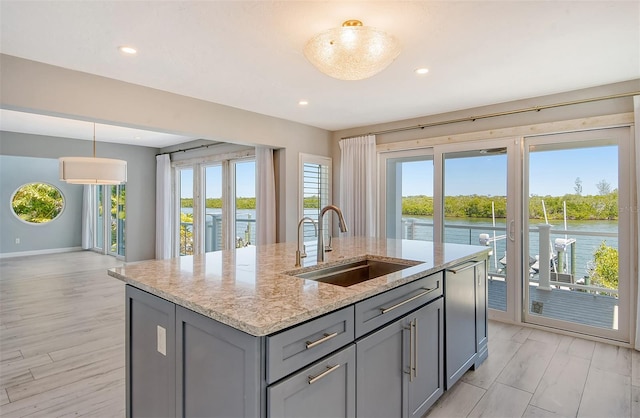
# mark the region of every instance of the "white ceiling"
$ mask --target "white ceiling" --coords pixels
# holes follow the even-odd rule
[[[327,129],[336,130],[416,117],[640,78],[640,1],[351,1],[0,1],[0,49],[2,53],[147,86]],[[340,81],[321,74],[305,59],[301,48],[312,35],[355,18],[393,34],[402,44],[402,53],[384,72],[364,81]],[[125,56],[116,49],[123,44],[138,48],[137,56]],[[417,76],[413,71],[419,67],[429,67],[427,76]],[[310,103],[304,108],[297,104],[302,98]]]

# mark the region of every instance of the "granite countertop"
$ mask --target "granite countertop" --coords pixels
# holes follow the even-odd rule
[[[317,264],[315,245],[307,245],[308,257],[304,258],[302,267],[294,268],[296,243],[284,243],[215,252],[197,256],[185,256],[173,259],[144,261],[110,269],[108,274],[128,284],[255,336],[268,335],[310,319],[459,263],[470,258],[488,253],[487,247],[402,240],[354,237],[333,239],[333,251],[325,253],[325,262]],[[329,265],[344,263],[367,256],[379,259],[400,259],[420,262],[415,266],[348,287],[343,287],[294,277],[289,274],[316,269]]]

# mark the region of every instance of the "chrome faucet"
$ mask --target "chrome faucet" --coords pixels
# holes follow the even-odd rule
[[[327,211],[332,210],[338,215],[338,220],[340,231],[344,233],[348,231],[348,229],[342,213],[338,207],[334,205],[328,205],[321,209],[318,221],[318,229],[317,233],[318,237],[317,246],[317,262],[324,262],[324,255],[325,251],[323,233],[323,216]]]
[[[318,234],[318,229],[316,223],[316,221],[308,217],[303,217],[298,224],[297,242],[296,261],[295,267],[301,267],[301,259],[307,256],[306,251],[304,244],[303,245],[303,249],[301,253],[300,249],[300,232],[301,226],[306,222],[304,221],[309,221],[313,224],[316,237]]]

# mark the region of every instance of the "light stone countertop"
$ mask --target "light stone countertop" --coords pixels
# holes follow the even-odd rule
[[[430,242],[356,237],[355,238],[333,238],[333,251],[325,253],[325,262],[317,265],[315,245],[307,245],[308,257],[303,259],[301,268],[294,268],[296,243],[284,243],[214,252],[196,256],[185,256],[173,259],[144,261],[110,269],[108,274],[128,284],[255,336],[268,335],[425,276],[477,256],[487,256],[488,247],[453,244],[439,244]],[[348,262],[368,256],[378,259],[403,259],[421,263],[406,269],[347,287],[343,287],[294,277],[290,274]]]

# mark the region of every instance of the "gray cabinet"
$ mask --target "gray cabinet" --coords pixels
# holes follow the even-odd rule
[[[405,384],[407,388],[407,417],[420,417],[431,407],[444,391],[444,308],[443,299],[440,298],[417,311],[408,317],[413,323],[414,330],[413,341],[413,351],[411,347],[411,337],[409,341],[409,355],[414,354],[413,379],[410,374],[405,376]]]
[[[356,373],[355,369],[356,357],[354,344],[350,344],[349,346],[267,388],[268,417],[315,418],[325,417],[330,418],[355,417],[356,413],[355,403]]]
[[[371,334],[357,342],[357,413],[359,417],[421,417],[444,391],[443,378],[443,302],[440,298]]]
[[[126,289],[126,313],[127,417],[356,417],[419,417],[425,414],[446,388],[450,388],[470,367],[477,366],[487,356],[486,299],[486,266],[484,261],[471,262],[427,276],[271,335],[255,337],[128,285]]]
[[[445,318],[446,386],[448,390],[469,368],[478,366],[486,357],[488,353],[487,349],[486,276],[486,259],[478,261],[469,261],[446,270],[445,295]]]
[[[181,307],[176,306],[176,352],[177,362],[176,374],[177,380],[176,417],[260,417],[260,384],[261,380],[260,367],[260,339]]]
[[[126,350],[126,409],[128,417],[172,417],[175,413],[175,387],[176,383],[175,372],[176,359],[175,348],[175,305],[169,302],[129,286],[126,286],[126,332],[125,336]]]
[[[126,321],[127,417],[255,417],[263,415],[264,407],[261,402],[261,339],[250,335],[130,286],[126,286]]]
[[[486,260],[475,265],[476,285],[476,347],[477,354],[474,368],[479,366],[488,356],[488,331],[487,318],[488,297],[487,274],[487,263]]]

